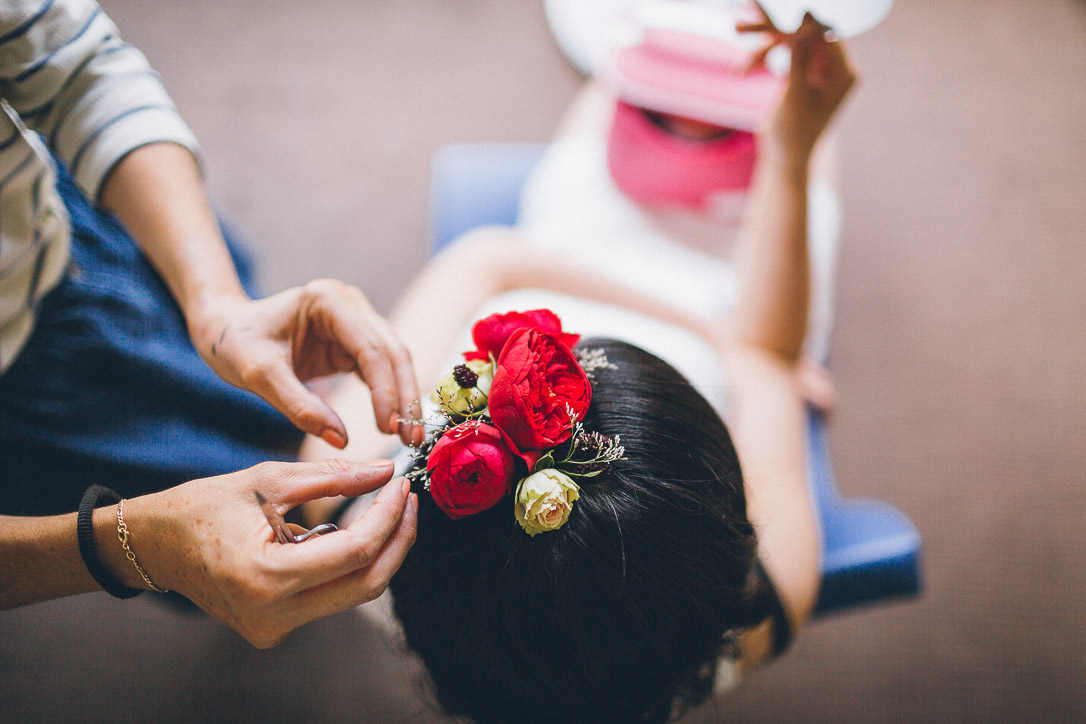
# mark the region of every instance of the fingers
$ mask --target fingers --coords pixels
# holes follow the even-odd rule
[[[795,45],[803,25],[794,33],[787,33],[780,30],[766,12],[760,3],[754,2],[755,6],[760,15],[761,20],[751,21],[737,21],[735,27],[739,34],[760,33],[769,36],[767,41],[754,52],[744,68],[743,73],[750,73],[757,69],[765,67],[767,57],[770,51],[780,45]],[[804,23],[808,22],[806,18],[811,16],[808,12],[804,19]],[[827,30],[826,26],[820,26]]]
[[[803,397],[811,405],[828,417],[833,411],[836,404],[836,390],[832,376],[826,367],[808,357],[804,357],[797,369],[797,377]]]
[[[383,319],[374,311],[359,290],[346,285],[323,280],[307,285],[306,292],[316,297],[311,307],[323,317],[323,325],[331,337],[331,341],[351,358],[353,366],[370,389],[376,419],[379,429],[387,433],[399,432],[404,443],[410,444],[416,436],[412,426],[400,425],[398,420],[412,418],[412,405],[419,397],[413,366],[409,352]]]
[[[815,28],[813,16],[808,12],[804,17],[800,26],[791,37],[790,42],[792,52],[790,76],[799,79],[807,79],[807,70],[812,54],[812,42],[814,38]]]
[[[736,23],[736,31],[740,33],[779,33],[774,24],[768,21],[756,22],[748,22],[740,21]]]
[[[383,432],[398,433],[405,444],[412,444],[414,426],[400,422],[415,417],[414,407],[419,396],[413,365],[407,349],[386,327],[383,331],[381,353],[359,361],[359,368],[363,379],[371,389],[375,418]]]
[[[422,444],[425,438],[425,430],[421,422],[421,406],[417,395],[408,406],[407,412],[395,415],[390,420],[390,426],[393,432],[398,434],[405,445],[416,447]]]
[[[796,79],[804,81],[808,86],[826,95],[825,102],[831,107],[835,107],[855,80],[855,75],[848,60],[843,44],[833,40],[829,27],[817,21],[808,11],[796,33],[793,44],[792,65],[791,73]]]
[[[298,428],[323,440],[334,447],[342,449],[347,444],[347,434],[343,422],[329,405],[301,382],[285,360],[263,368],[246,383],[249,388],[286,416]]]
[[[766,59],[770,51],[778,45],[779,41],[773,41],[764,45],[752,54],[743,70],[744,74],[752,72],[765,66]]]
[[[774,44],[778,43],[788,38],[788,34],[781,31],[770,17],[763,7],[761,3],[756,0],[752,3],[759,19],[747,21],[740,20],[736,22],[736,31],[740,33],[765,33],[773,36]]]
[[[376,562],[386,543],[399,528],[407,507],[409,488],[407,480],[402,478],[385,486],[369,509],[348,528],[321,536],[296,545],[279,546],[276,550],[284,572],[294,579],[286,584],[289,592],[296,592],[308,589],[370,567]]]
[[[403,420],[415,420],[421,418],[421,410],[419,394],[413,366],[406,348],[401,345],[404,357],[400,362],[393,367],[396,378],[396,382],[399,393],[399,418]],[[424,430],[421,425],[409,423],[398,422],[392,426],[392,430],[399,433],[402,442],[407,445],[418,445],[422,443]]]
[[[334,458],[312,463],[265,463],[244,471],[252,476],[252,487],[262,492],[273,504],[291,507],[314,499],[337,496],[357,496],[375,490],[389,481],[395,469],[391,461],[357,462]]]
[[[827,36],[827,40],[832,39],[832,29],[828,26],[815,19],[811,13],[807,12],[802,20],[800,25],[794,32],[790,33],[780,30],[758,4],[762,19],[753,21],[736,21],[735,28],[738,33],[763,33],[771,36],[773,45],[792,40],[807,32],[804,28],[813,22],[814,31]]]
[[[827,40],[831,39],[826,35],[832,32],[830,26],[820,21],[809,11],[806,11],[801,26],[809,25],[813,27],[811,31],[813,35],[820,36]]]
[[[355,368],[370,390],[378,427],[385,432],[391,432],[389,418],[399,409],[398,390],[393,361],[380,327],[375,320],[361,320],[358,315],[339,310],[329,310],[333,315],[330,326],[336,343],[340,344],[351,358]]]
[[[761,19],[756,21],[737,21],[735,27],[737,32],[741,34],[750,33],[762,33],[770,36],[768,41],[753,53],[743,69],[744,74],[750,73],[760,68],[764,67],[768,53],[775,47],[788,39],[787,35],[779,30],[759,2],[753,2],[755,8],[758,12]]]
[[[405,421],[413,419],[420,413],[417,409],[419,395],[414,370],[410,355],[406,348],[382,320],[380,333],[378,337],[381,341],[381,353],[358,361],[362,378],[370,388],[375,417],[381,430],[388,433],[399,433],[402,442],[409,445],[415,443],[415,431],[417,427]]]
[[[814,89],[831,88],[837,81],[848,85],[852,76],[843,45],[837,42],[830,28],[816,19],[807,11],[798,29],[786,39],[791,49],[790,86],[794,88],[800,83]]]
[[[386,541],[370,565],[320,586],[303,591],[295,597],[293,603],[300,618],[299,625],[314,618],[335,614],[375,599],[386,589],[394,574],[399,569],[415,541],[417,532],[417,497],[412,493],[393,534]]]
[[[353,576],[363,579],[371,595],[375,590],[377,595],[386,588],[392,577],[402,564],[408,552],[415,542],[417,531],[417,522],[418,504],[417,495],[412,493],[408,495],[407,503],[399,525],[376,558],[366,571],[359,571]]]
[[[188,573],[174,575],[185,586],[175,586],[214,617],[227,623],[257,647],[264,648],[277,644],[295,627],[331,612],[331,603],[324,609],[297,609],[296,594],[381,563],[351,597],[377,596],[414,541],[415,508],[407,509],[408,487],[403,479],[385,487],[372,511],[351,527],[296,544],[277,544],[251,493],[260,489],[279,511],[314,498],[333,495],[358,495],[375,489],[390,479],[394,467],[389,460],[367,464],[334,459],[315,463],[264,463],[230,475],[193,482],[172,489],[182,504],[191,505],[190,498],[204,499],[203,515],[185,516],[199,522],[199,530],[192,547],[198,549]],[[183,564],[158,565],[152,544],[144,553],[159,571]],[[205,535],[205,525],[222,524],[221,535]],[[237,496],[223,496],[231,488]]]

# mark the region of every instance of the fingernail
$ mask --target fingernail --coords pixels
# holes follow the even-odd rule
[[[377,459],[366,462],[365,464],[372,467],[386,467],[394,465],[393,461],[386,459]]]
[[[417,515],[418,511],[418,498],[417,494],[412,493],[409,497],[409,505],[411,506],[413,513]]]
[[[410,495],[410,483],[406,478],[402,478],[401,489],[402,494],[406,497]]]
[[[394,432],[398,431],[399,427],[399,415],[396,413],[394,413],[389,416],[388,424],[390,431]]]
[[[347,443],[346,437],[333,428],[325,428],[321,433],[321,439],[331,446],[341,449],[345,447]]]

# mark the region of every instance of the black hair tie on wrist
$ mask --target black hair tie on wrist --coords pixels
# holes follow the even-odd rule
[[[116,598],[125,599],[140,595],[144,590],[126,586],[115,579],[104,566],[97,554],[93,525],[93,512],[99,499],[104,497],[111,503],[120,503],[120,495],[105,486],[92,485],[86,491],[79,506],[77,520],[77,537],[80,554],[87,570],[103,590]]]

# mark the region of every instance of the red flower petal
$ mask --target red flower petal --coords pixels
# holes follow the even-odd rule
[[[472,337],[477,349],[463,354],[466,360],[488,359],[492,354],[496,359],[513,332],[526,328],[534,328],[557,336],[566,346],[571,347],[580,339],[579,335],[563,333],[561,327],[561,320],[550,309],[537,309],[524,312],[513,311],[503,314],[493,314],[476,322],[472,329]]]

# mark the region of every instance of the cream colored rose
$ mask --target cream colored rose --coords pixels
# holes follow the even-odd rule
[[[573,504],[579,497],[579,488],[570,477],[555,469],[549,468],[532,474],[520,481],[515,494],[515,517],[523,529],[531,536],[544,532],[558,529],[566,523],[572,510]]]
[[[431,394],[431,400],[449,412],[464,415],[480,410],[486,407],[494,372],[493,365],[489,360],[471,360],[458,367],[464,367],[470,373],[465,381],[465,375],[455,370],[442,377],[435,389]],[[467,381],[474,383],[465,387],[461,383]],[[475,379],[471,380],[472,375]]]

